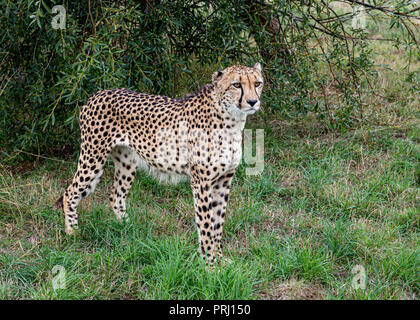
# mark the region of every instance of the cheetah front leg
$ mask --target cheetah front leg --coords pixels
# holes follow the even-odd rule
[[[211,182],[205,179],[195,179],[193,178],[191,182],[192,191],[193,191],[195,214],[195,220],[197,228],[199,241],[199,249],[201,253],[206,259],[211,266],[215,263],[216,257],[216,250],[215,246],[211,210],[210,208],[211,204]]]
[[[212,216],[212,220],[214,235],[215,246],[215,250],[217,250],[218,259],[221,260],[223,256],[221,239],[222,237],[223,226],[225,218],[227,204],[229,197],[230,188],[232,179],[235,171],[230,171],[219,178],[213,182],[211,196],[212,200],[211,205]]]

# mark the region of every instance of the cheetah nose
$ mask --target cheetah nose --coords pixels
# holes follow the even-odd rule
[[[257,100],[247,100],[247,102],[252,108],[257,102]]]

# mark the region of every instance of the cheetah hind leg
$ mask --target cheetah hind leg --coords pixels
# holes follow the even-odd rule
[[[103,171],[103,169],[107,155],[105,154],[95,159],[91,156],[86,154],[81,155],[77,170],[73,178],[72,183],[66,190],[62,199],[59,199],[56,204],[59,208],[62,204],[65,218],[65,232],[68,234],[73,234],[74,229],[78,229],[78,220],[77,207],[82,198],[86,197],[94,191],[101,178]],[[89,164],[96,162],[96,164],[90,166]]]
[[[118,146],[113,149],[111,156],[115,166],[113,189],[112,193],[110,197],[111,206],[115,214],[118,221],[128,221],[128,216],[126,213],[126,197],[133,183],[138,164],[139,158],[136,152],[129,147],[123,146]]]

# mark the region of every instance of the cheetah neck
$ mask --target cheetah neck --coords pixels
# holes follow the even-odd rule
[[[226,108],[227,112],[226,111],[227,114],[225,118],[228,123],[230,122],[231,125],[235,127],[239,127],[241,131],[243,130],[246,122],[247,115],[240,110],[234,105],[231,105]]]
[[[247,114],[238,109],[235,105],[224,106],[220,102],[220,98],[215,91],[213,85],[211,88],[211,98],[216,109],[220,115],[222,120],[226,127],[233,129],[237,129],[241,131],[243,130],[246,122]]]

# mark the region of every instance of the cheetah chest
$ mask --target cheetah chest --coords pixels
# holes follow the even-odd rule
[[[221,174],[230,171],[235,170],[238,166],[241,160],[242,154],[242,138],[241,131],[224,129],[222,130],[214,130],[207,134],[201,134],[198,138],[195,133],[190,133],[187,146],[188,151],[185,160],[189,165],[197,165],[204,168],[217,175],[216,173]]]

